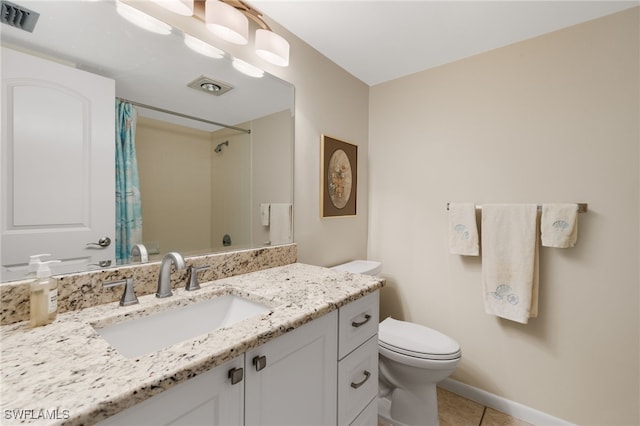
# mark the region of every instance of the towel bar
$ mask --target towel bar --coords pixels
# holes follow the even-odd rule
[[[578,213],[586,213],[588,210],[588,204],[586,203],[577,203],[577,209]],[[482,206],[480,205],[476,205],[476,210],[482,210]],[[450,203],[448,201],[446,208],[447,211],[449,211],[449,205]],[[538,210],[542,210],[542,205],[537,205]]]

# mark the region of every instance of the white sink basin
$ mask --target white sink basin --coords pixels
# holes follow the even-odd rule
[[[248,318],[269,312],[270,308],[265,305],[234,295],[223,295],[207,300],[149,315],[100,328],[96,327],[96,331],[112,346],[125,357],[134,358],[163,349],[177,343],[208,333],[222,327],[228,326]]]

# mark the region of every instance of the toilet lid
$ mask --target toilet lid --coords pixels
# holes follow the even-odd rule
[[[451,338],[433,329],[414,323],[396,320],[390,317],[379,323],[379,333],[378,338],[380,346],[395,352],[414,357],[419,358],[448,360],[460,357],[461,353],[459,344]]]

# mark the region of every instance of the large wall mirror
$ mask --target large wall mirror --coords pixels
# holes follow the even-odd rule
[[[113,109],[117,98],[132,101],[136,112],[135,137],[142,210],[142,241],[153,261],[170,251],[178,251],[186,256],[292,242],[294,89],[292,85],[266,73],[261,77],[253,77],[235,70],[227,53],[218,59],[201,55],[186,46],[183,32],[174,29],[170,34],[160,35],[139,28],[120,17],[113,1],[33,1],[13,0],[16,4],[41,14],[32,33],[2,23],[2,51],[10,50],[114,80]],[[60,145],[71,144],[73,132],[42,120],[21,118],[18,106],[7,108],[5,103],[33,97],[38,108],[22,107],[24,114],[42,114],[51,122],[60,123],[55,112],[73,109],[73,99],[68,103],[58,95],[41,95],[38,91],[27,94],[6,69],[13,56],[2,57],[3,77],[3,114],[3,158],[0,171],[3,207],[1,252],[3,282],[26,277],[30,255],[49,253],[52,258],[66,260],[53,273],[64,273],[103,268],[117,263],[107,255],[102,259],[101,235],[82,237],[90,240],[70,242],[71,228],[89,228],[78,224],[55,230],[53,239],[59,245],[75,244],[86,251],[86,255],[67,255],[65,250],[34,239],[13,242],[13,235],[26,235],[49,226],[37,222],[37,215],[29,213],[42,209],[62,217],[65,211],[82,216],[65,195],[55,196],[42,181],[78,194],[101,177],[73,178],[74,169],[82,176],[84,166]],[[188,85],[204,76],[231,89],[221,95],[207,93],[199,80],[193,88]],[[27,139],[33,129],[48,136],[48,146],[43,149],[25,145],[17,135]],[[280,214],[278,229],[269,222],[269,212]],[[114,189],[100,191],[100,199],[114,199]],[[29,174],[37,163],[46,175]],[[113,180],[114,167],[112,159],[107,178]],[[21,163],[28,171],[16,172]],[[114,231],[105,237],[116,238]],[[107,137],[115,144],[114,134]]]

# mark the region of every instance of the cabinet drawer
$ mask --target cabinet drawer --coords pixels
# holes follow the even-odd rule
[[[367,405],[371,400],[377,396],[378,388],[378,343],[376,334],[341,361],[338,366],[338,425],[347,425],[353,421],[356,417]]]
[[[372,336],[377,333],[379,320],[379,290],[344,306],[339,309],[339,359],[341,359]]]

